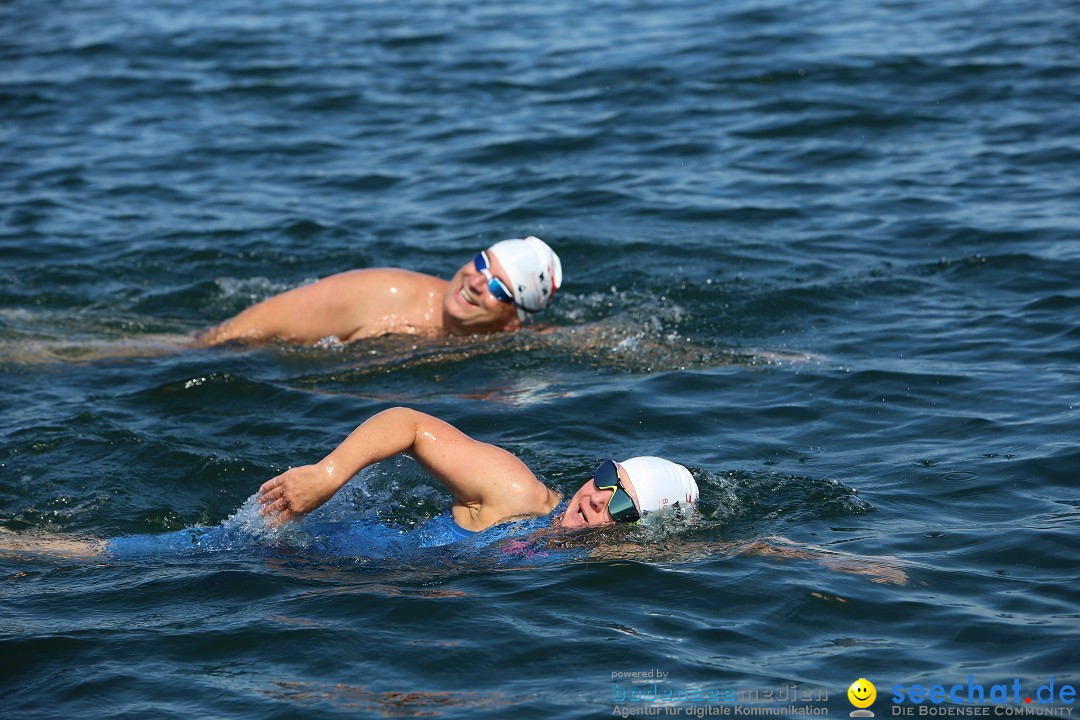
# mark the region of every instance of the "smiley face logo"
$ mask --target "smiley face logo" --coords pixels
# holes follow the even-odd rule
[[[848,697],[850,702],[857,708],[863,709],[869,707],[876,700],[876,688],[872,683],[864,678],[860,678],[851,685],[848,690]]]

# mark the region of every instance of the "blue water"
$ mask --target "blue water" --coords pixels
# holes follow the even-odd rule
[[[878,686],[877,717],[891,714],[891,686],[1020,683],[1029,697],[1044,683],[1077,686],[1080,341],[1080,2],[1023,2],[610,0],[593,2],[430,2],[11,0],[0,6],[0,511],[0,538],[88,541],[216,527],[241,528],[233,543],[213,550],[88,559],[10,554],[0,558],[0,699],[5,717],[611,717],[620,690],[649,686],[612,673],[662,670],[661,690],[827,690],[817,707],[846,718],[848,685],[864,677]],[[521,557],[552,541],[567,546],[561,562],[504,561],[497,548],[450,546],[388,555],[328,552],[302,528],[268,538],[245,503],[262,482],[290,466],[318,460],[366,416],[401,403],[437,415],[520,456],[547,484],[569,494],[603,458],[658,454],[689,465],[703,490],[699,523],[522,541]],[[566,281],[540,332],[438,341],[388,338],[347,346],[188,349],[185,338],[269,295],[345,268],[399,266],[447,277],[482,246],[532,233],[559,250]],[[445,510],[447,495],[406,458],[369,469],[309,522],[372,523],[408,534]],[[796,557],[755,552],[760,546],[818,548]]]

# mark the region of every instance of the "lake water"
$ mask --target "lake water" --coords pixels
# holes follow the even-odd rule
[[[214,550],[91,560],[0,557],[0,693],[5,717],[293,717],[588,718],[633,711],[683,715],[757,708],[796,718],[801,707],[848,717],[848,686],[862,677],[877,685],[876,716],[923,708],[970,710],[969,685],[984,685],[988,712],[1072,709],[1062,690],[1080,683],[1078,411],[1080,384],[1080,2],[599,0],[595,2],[134,0],[9,1],[0,10],[0,525],[18,537],[101,539],[253,521],[246,501],[263,481],[290,466],[318,460],[363,419],[387,407],[408,404],[516,453],[550,486],[572,493],[603,458],[655,453],[689,465],[702,489],[702,518],[687,527],[612,530],[570,540],[584,549],[626,546],[627,556],[505,564],[495,552],[448,547],[389,558],[331,555],[301,541],[245,540]],[[483,246],[533,233],[561,254],[566,280],[540,331],[442,341],[383,339],[345,346],[183,349],[183,338],[281,290],[348,268],[398,266],[447,277]],[[391,460],[359,476],[319,516],[408,528],[442,512],[448,496],[408,460]],[[891,701],[894,685],[964,687],[942,704]],[[801,556],[750,552],[761,542],[772,548],[811,547]],[[993,684],[1009,686],[1008,704],[989,703]]]

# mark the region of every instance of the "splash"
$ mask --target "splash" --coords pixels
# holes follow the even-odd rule
[[[221,527],[229,536],[243,537],[256,544],[276,545],[288,540],[290,536],[296,534],[286,526],[280,526],[276,527],[270,524],[266,517],[261,514],[261,508],[257,493],[252,495],[231,515],[220,523]]]
[[[876,509],[858,495],[858,491],[834,478],[817,478],[766,472],[730,471],[722,474],[707,474],[698,480],[702,492],[701,505],[702,516],[711,524],[721,527],[742,523],[787,525],[819,518],[871,513]]]

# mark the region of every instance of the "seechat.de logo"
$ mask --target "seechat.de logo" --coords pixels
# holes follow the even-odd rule
[[[856,709],[850,713],[850,717],[874,717],[874,713],[866,708],[873,704],[876,698],[876,688],[871,682],[864,678],[860,678],[848,687],[848,699]]]

